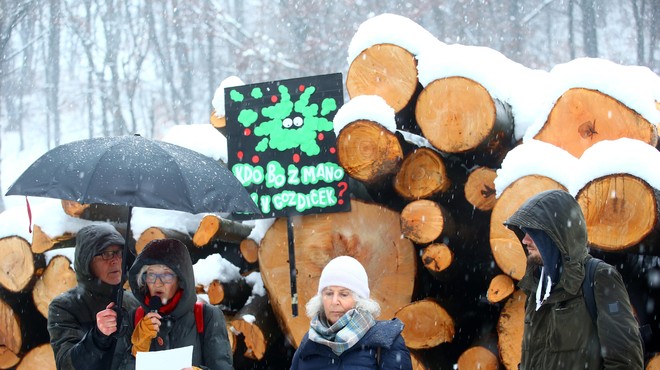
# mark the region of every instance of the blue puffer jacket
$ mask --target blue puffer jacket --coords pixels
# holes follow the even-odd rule
[[[338,356],[327,346],[309,340],[306,333],[299,347],[295,353],[292,361],[291,370],[336,369],[348,370],[373,369],[412,369],[410,354],[400,333],[403,329],[403,323],[397,319],[389,321],[378,321],[355,345]]]

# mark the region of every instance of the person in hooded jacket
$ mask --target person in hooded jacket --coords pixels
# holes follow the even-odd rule
[[[310,328],[303,338],[292,359],[291,370],[330,369],[412,369],[410,354],[401,335],[403,323],[397,319],[382,321],[374,320],[380,313],[380,305],[369,297],[370,293],[367,274],[360,262],[350,256],[339,256],[330,261],[324,268],[321,274],[317,294],[306,305],[306,313],[311,319]]]
[[[78,286],[54,298],[49,306],[47,327],[50,337],[50,341],[55,357],[57,370],[86,369],[124,369],[130,361],[130,334],[128,320],[121,320],[120,331],[117,330],[117,313],[114,308],[114,301],[122,279],[122,255],[124,240],[114,227],[106,224],[93,224],[80,229],[76,236],[74,265]],[[124,291],[122,317],[126,318],[128,310],[135,308],[139,304],[131,293]]]
[[[175,239],[159,239],[149,242],[138,256],[129,271],[129,281],[131,289],[142,306],[142,310],[146,313],[135,326],[131,340],[132,344],[132,353],[180,348],[193,345],[192,365],[194,369],[205,369],[220,370],[233,369],[232,357],[224,315],[217,307],[204,303],[202,312],[203,326],[202,332],[198,332],[196,317],[194,311],[197,299],[193,267],[188,250],[183,243]],[[131,326],[135,321],[136,309],[131,312]],[[154,307],[153,300],[161,302]]]
[[[516,233],[527,250],[528,260],[525,274],[518,285],[527,295],[520,369],[534,370],[553,369],[644,369],[643,351],[639,330],[622,277],[614,267],[606,263],[599,263],[594,276],[594,294],[597,310],[597,319],[595,324],[587,308],[581,287],[585,274],[585,265],[591,257],[588,253],[586,221],[578,203],[569,193],[559,190],[549,190],[538,194],[526,201],[504,224]]]

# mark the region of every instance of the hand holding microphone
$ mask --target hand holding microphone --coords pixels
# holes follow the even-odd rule
[[[145,352],[149,351],[152,339],[156,338],[161,322],[161,317],[157,310],[163,305],[159,296],[154,296],[150,298],[149,308],[148,306],[149,312],[140,321],[134,330],[131,339],[131,343],[133,344],[132,353],[135,356],[137,352]]]

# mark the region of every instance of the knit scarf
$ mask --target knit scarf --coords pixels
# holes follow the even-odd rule
[[[356,344],[368,331],[371,327],[375,325],[375,321],[373,317],[370,313],[354,309],[351,309],[332,325],[328,326],[325,319],[321,319],[318,314],[311,322],[308,336],[310,340],[317,343],[326,345],[338,356]]]

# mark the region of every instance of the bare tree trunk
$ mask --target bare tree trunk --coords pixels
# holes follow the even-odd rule
[[[179,7],[178,0],[173,0],[173,16],[174,30],[176,38],[174,49],[178,63],[178,67],[181,72],[181,89],[182,93],[180,95],[182,108],[184,116],[183,118],[186,124],[192,123],[192,103],[191,101],[192,95],[193,74],[192,76],[193,67],[191,63],[191,57],[189,51],[189,43],[192,44],[190,40],[186,40],[186,36],[184,29],[186,22],[185,17],[181,16],[182,8]]]
[[[646,0],[631,0],[633,15],[635,21],[635,25],[637,41],[636,45],[637,57],[637,64],[643,65],[644,61],[644,19]]]
[[[654,0],[651,4],[650,17],[649,22],[647,22],[649,30],[650,35],[649,39],[648,54],[648,60],[646,65],[657,73],[660,73],[659,71],[655,69],[656,63],[655,55],[655,51],[658,45],[658,33],[656,29],[658,20],[660,22],[660,2]]]
[[[53,118],[53,135],[54,145],[58,146],[60,142],[60,119],[58,107],[59,103],[59,92],[60,34],[60,25],[61,5],[60,0],[50,0],[49,28],[48,47],[48,59],[46,64],[47,96],[48,116]]]
[[[575,59],[576,55],[575,46],[574,15],[574,10],[575,0],[569,0],[568,5],[568,35],[569,39],[568,40],[570,55],[571,60]]]
[[[105,65],[109,70],[111,78],[110,85],[110,95],[107,103],[110,109],[112,120],[111,135],[116,136],[126,132],[126,122],[122,113],[120,101],[119,83],[120,78],[118,70],[118,53],[121,40],[120,29],[116,26],[120,18],[118,7],[118,3],[114,0],[106,0],[106,12],[103,17],[103,25],[106,44]]]
[[[595,0],[582,0],[582,14],[583,36],[583,46],[586,56],[595,58],[599,56],[598,47],[596,16],[596,9]]]

